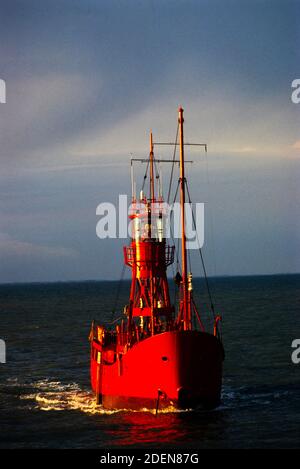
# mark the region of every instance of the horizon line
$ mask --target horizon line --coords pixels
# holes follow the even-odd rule
[[[0,286],[19,285],[44,284],[81,283],[86,283],[114,282],[120,282],[120,279],[83,279],[81,280],[55,280],[37,281],[19,281],[13,282],[15,281],[0,282]],[[258,274],[237,274],[233,275],[231,274],[217,275],[207,276],[208,279],[232,278],[249,277],[263,277],[286,276],[295,276],[300,275],[300,272],[296,272],[292,273],[280,273]],[[204,279],[204,276],[194,276],[193,279]],[[130,283],[131,278],[124,278],[123,281],[129,281]],[[171,281],[173,277],[168,277]]]

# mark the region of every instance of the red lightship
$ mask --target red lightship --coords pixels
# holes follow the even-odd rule
[[[180,107],[178,123],[180,156],[179,160],[175,160],[177,135],[173,160],[157,160],[154,156],[154,145],[151,133],[150,140],[150,151],[145,178],[149,167],[150,174],[149,197],[147,198],[142,190],[138,201],[133,190],[130,216],[132,228],[132,237],[130,245],[124,248],[124,262],[132,270],[132,276],[129,303],[124,309],[124,317],[112,330],[93,323],[90,335],[91,349],[91,362],[90,367],[92,388],[96,395],[97,403],[108,409],[156,409],[171,406],[182,409],[199,407],[210,409],[217,407],[220,402],[224,353],[219,328],[220,316],[214,316],[213,332],[205,331],[193,298],[192,276],[187,267],[186,224],[185,204],[187,184],[185,173],[183,121],[183,109]],[[180,191],[181,259],[181,272],[177,272],[175,282],[179,291],[179,298],[177,312],[171,302],[167,277],[167,269],[174,261],[174,247],[167,244],[164,231],[164,204],[160,182],[158,194],[156,196],[155,171],[157,162],[179,163],[180,167],[179,187]]]

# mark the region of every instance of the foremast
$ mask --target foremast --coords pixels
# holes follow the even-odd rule
[[[150,174],[149,189],[149,197],[147,198],[142,189],[138,200],[134,190],[129,217],[131,219],[132,235],[130,246],[124,248],[125,264],[131,268],[132,272],[130,299],[127,311],[127,325],[128,343],[130,346],[131,338],[137,334],[143,337],[167,330],[171,330],[174,323],[174,307],[171,305],[166,271],[168,266],[174,262],[174,246],[167,245],[164,235],[163,218],[165,207],[160,191],[156,196],[155,185],[155,166],[153,137],[150,131],[149,170]]]

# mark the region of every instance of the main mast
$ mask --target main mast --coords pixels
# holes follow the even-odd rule
[[[184,123],[183,114],[183,108],[180,106],[179,111],[178,123],[179,121],[180,139],[180,195],[181,217],[181,236],[182,234],[181,243],[182,267],[182,308],[183,322],[184,330],[191,330],[191,314],[190,301],[188,289],[187,261],[186,243],[185,224],[185,179],[184,156],[184,142],[183,121]]]
[[[153,143],[153,139],[152,130],[150,133],[150,155],[149,153],[150,159],[150,202],[153,203],[154,203],[155,194],[154,191],[154,158]]]

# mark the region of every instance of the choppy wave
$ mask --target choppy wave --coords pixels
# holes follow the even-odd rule
[[[246,386],[242,386],[237,388],[233,388],[232,386],[224,385],[222,393],[222,403],[219,409],[226,410],[234,409],[243,407],[265,405],[263,406],[271,405],[276,400],[284,399],[291,393],[285,389],[276,389],[276,388],[267,391],[263,389],[259,391],[253,389]]]

